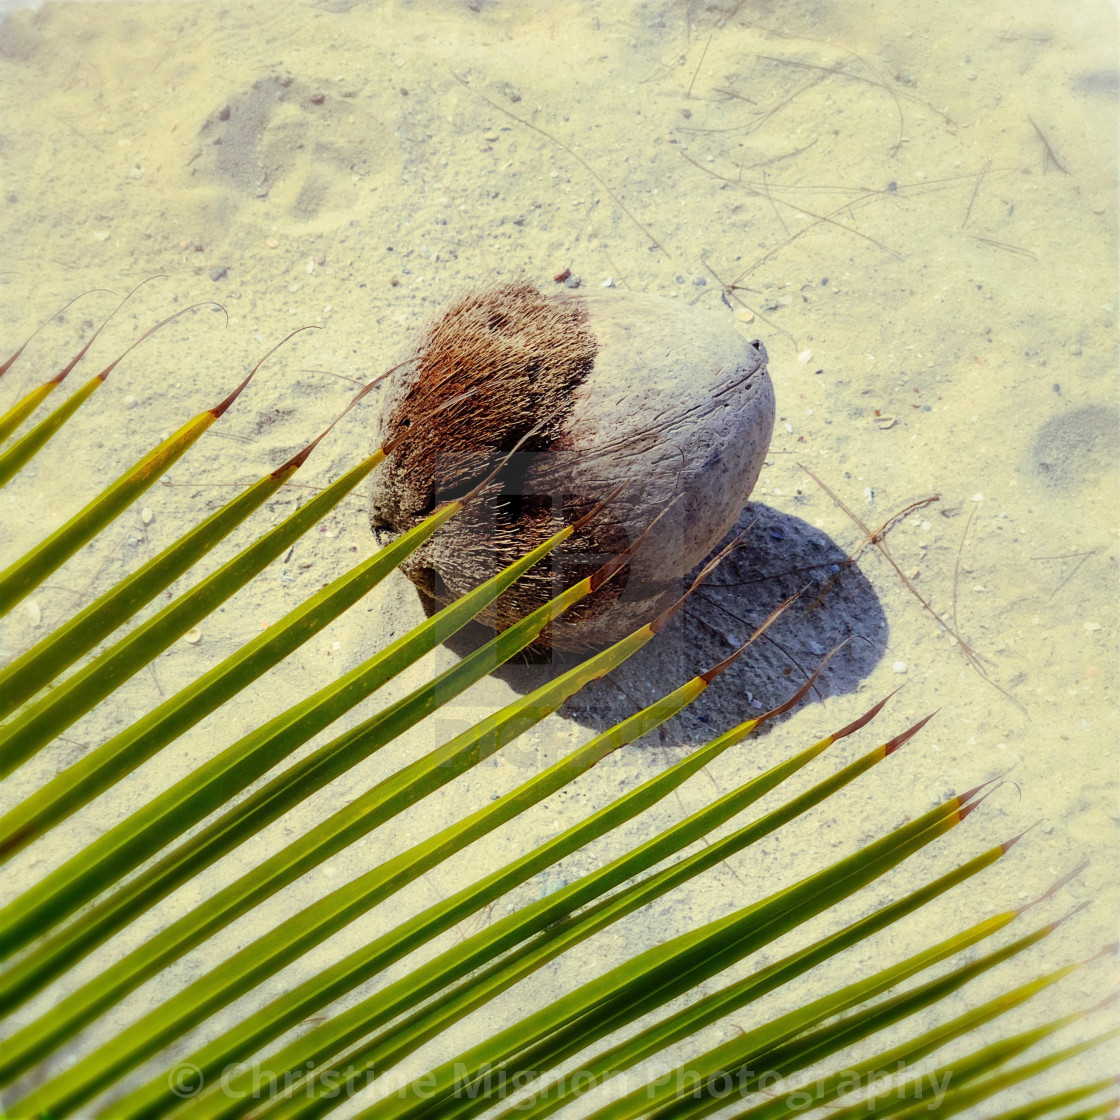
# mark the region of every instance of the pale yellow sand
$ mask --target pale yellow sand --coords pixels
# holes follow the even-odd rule
[[[58,443],[0,495],[3,563],[62,521],[163,433],[222,397],[290,329],[319,324],[280,351],[221,424],[108,535],[48,582],[0,628],[0,656],[9,657],[176,536],[182,526],[294,452],[340,411],[359,382],[387,367],[430,314],[471,283],[523,274],[547,289],[560,271],[721,308],[721,284],[732,284],[742,330],[767,343],[781,416],[755,501],[820,528],[846,551],[862,533],[802,469],[808,467],[873,530],[918,498],[941,496],[894,527],[887,544],[914,588],[985,660],[985,680],[873,547],[859,561],[888,626],[860,690],[806,706],[771,736],[711,769],[718,789],[851,720],[901,681],[907,687],[842,761],[939,707],[937,719],[897,757],[793,828],[593,942],[579,961],[556,966],[406,1065],[410,1071],[644,946],[789,882],[955,792],[1009,769],[1011,781],[962,829],[888,879],[873,897],[887,899],[1045,818],[1004,863],[763,1009],[784,1009],[988,914],[1029,901],[1088,854],[1093,863],[1022,926],[1094,904],[1046,944],[952,1000],[953,1012],[1112,940],[1117,923],[1116,16],[1108,3],[743,3],[415,3],[51,4],[0,23],[1,343],[5,355],[63,300],[89,287],[125,289],[158,272],[105,332],[79,373],[83,381],[158,318],[193,301],[221,300],[231,320],[204,308],[180,319],[125,362]],[[2,880],[3,901],[292,698],[330,681],[422,616],[410,585],[394,578],[224,711],[11,863]],[[0,788],[9,804],[186,682],[373,548],[360,494],[152,668]],[[585,725],[555,716],[521,750],[488,764],[287,890],[142,989],[45,1067],[54,1072],[288,913],[523,776],[536,761],[588,738]],[[7,1026],[48,1010],[63,991],[400,764],[515,694],[492,679],[213,868],[92,957]],[[479,844],[274,979],[266,997],[568,822],[680,753],[634,747],[520,824]],[[114,300],[91,294],[37,339],[0,386],[2,408],[70,357]],[[1116,984],[1113,963],[1097,962],[981,1039],[1092,1003]],[[320,486],[369,450],[360,408],[315,452],[300,481]],[[716,794],[708,778],[594,851],[596,861]],[[1120,1069],[1117,1049],[1096,1051],[1000,1103]],[[583,854],[516,896],[528,899],[595,862]],[[443,648],[386,691],[396,696],[454,657]],[[308,492],[291,488],[251,525],[272,524]],[[261,1002],[260,992],[215,1017],[225,1027]],[[1062,1037],[1102,1028],[1106,1014]]]

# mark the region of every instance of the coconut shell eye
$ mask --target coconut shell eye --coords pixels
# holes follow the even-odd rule
[[[616,579],[553,626],[551,645],[578,652],[614,639],[646,621],[670,602],[682,577],[728,532],[753,488],[768,449],[774,418],[773,394],[763,343],[745,341],[725,318],[655,296],[613,291],[544,296],[528,283],[513,283],[469,293],[428,328],[416,347],[415,360],[391,380],[376,434],[381,444],[415,427],[373,477],[370,518],[378,535],[408,530],[442,500],[466,494],[522,440],[526,440],[488,490],[442,529],[403,567],[432,605],[441,605],[471,589],[586,512],[622,484],[606,510],[503,595],[485,622],[501,628],[539,606],[566,584],[589,573],[634,541],[671,500],[673,506],[635,555],[624,580]]]

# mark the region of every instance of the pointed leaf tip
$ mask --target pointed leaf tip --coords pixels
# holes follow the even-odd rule
[[[236,387],[232,393],[216,406],[208,410],[217,418],[221,417],[232,405],[248,385],[264,363],[280,348],[296,335],[304,331],[322,328],[317,325],[309,324],[294,330],[282,339],[261,358],[242,382]]]
[[[19,358],[27,346],[48,324],[52,322],[65,312],[71,305],[87,295],[105,291],[110,294],[117,294],[108,289],[101,289],[95,288],[79,294],[71,299],[50,317],[42,321],[39,325],[9,357],[0,364],[0,378],[4,375]]]
[[[1085,900],[1077,905],[1066,914],[1052,923],[1052,928],[1056,928],[1074,918],[1078,914],[1091,906],[1091,900]]]
[[[214,306],[222,310],[226,317],[226,325],[228,325],[228,312],[221,304],[211,300],[204,300],[183,308],[168,316],[147,330],[97,375],[103,383],[118,364],[133,350],[163,327],[179,317],[202,306]]]
[[[532,437],[539,433],[548,422],[547,418],[540,421],[521,436],[511,450],[505,454],[497,464],[484,476],[482,480],[464,495],[456,500],[460,506],[464,506],[478,498],[490,484],[494,482],[510,461]]]
[[[736,661],[751,643],[752,638],[738,647],[727,657],[698,676],[707,686],[720,675]]]
[[[346,406],[318,436],[279,467],[271,473],[273,478],[279,477],[282,473],[293,472],[299,469],[317,446],[352,409],[381,381],[405,363],[400,363],[363,386],[359,392],[350,400]],[[384,455],[389,455],[389,445],[382,449]]]
[[[618,484],[585,514],[572,523],[570,527],[573,534],[579,531],[598,516],[607,506],[632,483],[628,480]]]
[[[1092,1014],[1116,1002],[1120,997],[1120,990],[1114,990],[1097,1003],[1087,1010],[1087,1014]],[[1120,1075],[1118,1075],[1116,1080],[1120,1080]]]
[[[834,742],[861,729],[874,719],[890,700],[904,686],[900,685],[889,693],[864,714],[835,733],[831,737]]]
[[[979,784],[962,794],[957,795],[958,800],[963,804],[966,804],[981,791],[991,784],[1001,780],[1002,775],[999,775]]]
[[[716,556],[706,563],[693,581],[687,592],[678,602],[681,603],[705,582],[709,575],[733,552],[741,545],[747,531],[744,531],[718,552]],[[662,513],[664,513],[683,496],[678,494],[666,506]],[[797,592],[795,596],[801,594]]]
[[[919,731],[936,715],[938,709],[923,718],[899,735],[887,742],[884,746],[884,756],[888,756],[895,752]]]
[[[1020,914],[1027,910],[1053,896],[1060,890],[1085,870],[1089,865],[1089,861],[1086,857],[1077,866],[1054,882],[1047,890],[1034,900],[1027,903],[1018,910]],[[1005,853],[1030,829],[1028,829],[1002,846]],[[1087,901],[1059,921],[1065,921],[1083,907],[1088,905]]]
[[[216,418],[220,418],[233,404],[249,384],[253,377],[256,371],[254,370],[225,398],[217,405],[213,407],[209,410]]]
[[[766,631],[797,598],[801,592],[797,592],[775,608],[754,632],[749,639],[738,647],[732,654],[700,676],[707,685],[735,662],[743,652],[763,635]]]
[[[679,499],[680,494],[668,502],[635,541],[615,557],[610,560],[591,576],[589,586],[592,593],[596,591],[630,561],[633,555],[662,519]],[[649,625],[655,634],[663,621],[668,619],[678,608],[685,598],[683,597]]]
[[[965,820],[969,815],[977,809],[994,793],[1004,784],[1002,780],[997,779],[995,785],[980,796],[974,801],[963,804],[959,812],[959,817],[961,821]]]
[[[762,714],[754,721],[756,725],[773,719],[796,706],[810,691],[832,658],[851,639],[845,639],[830,650],[824,657],[810,676],[789,699],[776,707]],[[793,602],[800,596],[801,591],[795,593],[783,604],[781,609]]]
[[[1043,818],[1041,818],[1029,826],[1020,833],[1001,844],[1002,849],[1005,854],[1026,835],[1042,823]]]
[[[271,472],[271,477],[276,478],[299,469],[328,432],[324,431],[308,444]]]
[[[81,348],[77,354],[52,380],[56,384],[61,384],[84,357],[103,330],[121,309],[141,287],[155,279],[165,278],[165,274],[155,274],[136,284],[120,301],[117,306],[101,323],[90,338]]]

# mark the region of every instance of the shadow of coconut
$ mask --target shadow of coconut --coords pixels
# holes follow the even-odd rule
[[[847,555],[826,534],[799,519],[757,503],[749,503],[732,530],[712,554],[746,531],[743,544],[722,562],[659,635],[606,678],[590,683],[560,708],[560,714],[597,731],[604,730],[724,659],[750,636],[782,601],[800,591],[800,598],[691,705],[644,741],[666,745],[703,743],[752,716],[784,703],[810,676],[830,649],[847,640],[815,683],[812,697],[819,699],[852,692],[881,658],[889,636],[886,618],[870,584],[855,565],[842,567]],[[546,660],[506,664],[492,674],[525,695],[577,663],[575,657],[555,652]],[[462,657],[493,633],[479,626],[470,626],[445,644]]]

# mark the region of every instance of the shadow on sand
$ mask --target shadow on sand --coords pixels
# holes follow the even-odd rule
[[[830,649],[849,638],[813,687],[816,699],[853,692],[883,655],[888,636],[887,621],[873,589],[855,565],[843,566],[847,555],[827,535],[797,518],[752,502],[714,553],[749,528],[742,544],[717,568],[658,636],[605,679],[590,683],[560,708],[560,714],[598,731],[611,726],[714,665],[743,643],[782,601],[800,590],[800,598],[697,701],[646,739],[647,743],[695,745],[787,700],[810,675]],[[574,658],[554,652],[549,660],[509,663],[492,674],[520,693],[528,693],[577,663]],[[493,634],[473,624],[445,644],[462,656]]]

